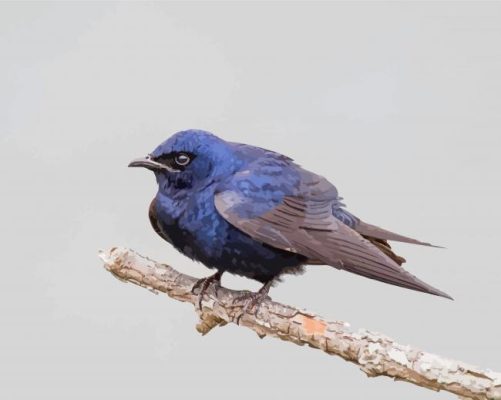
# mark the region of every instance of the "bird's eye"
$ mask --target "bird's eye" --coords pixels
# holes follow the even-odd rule
[[[191,159],[190,156],[184,153],[180,153],[176,155],[174,159],[176,164],[179,166],[186,166],[190,163]]]

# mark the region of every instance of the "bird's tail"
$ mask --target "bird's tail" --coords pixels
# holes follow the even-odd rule
[[[425,242],[392,232],[374,225],[369,224],[362,221],[359,221],[353,228],[360,234],[365,237],[370,237],[383,240],[395,241],[426,246],[439,248],[443,248],[441,246],[437,246],[430,243]]]

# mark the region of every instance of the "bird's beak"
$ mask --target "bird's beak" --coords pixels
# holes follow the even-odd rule
[[[169,168],[165,165],[153,160],[149,154],[148,156],[132,160],[128,165],[128,167],[141,167],[146,168],[153,171],[164,170],[164,169],[169,170]]]

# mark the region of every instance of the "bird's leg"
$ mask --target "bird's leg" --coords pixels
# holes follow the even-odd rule
[[[198,306],[200,311],[202,308],[202,302],[203,296],[211,284],[214,283],[216,284],[215,289],[215,293],[217,297],[217,289],[220,284],[222,275],[224,271],[219,271],[214,274],[208,277],[197,280],[190,291],[195,294],[195,290],[200,287],[200,291],[198,294]]]
[[[260,288],[258,292],[248,292],[236,298],[235,302],[243,301],[244,303],[241,314],[237,318],[236,323],[239,324],[240,320],[245,313],[254,308],[254,315],[257,316],[261,302],[269,298],[268,294],[271,287],[275,279],[272,279],[267,282]]]

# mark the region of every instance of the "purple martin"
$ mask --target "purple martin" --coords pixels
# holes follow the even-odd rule
[[[266,297],[271,286],[282,274],[302,272],[305,265],[312,264],[327,265],[372,279],[409,289],[449,298],[447,294],[420,280],[401,267],[405,259],[395,254],[388,242],[395,241],[428,246],[432,245],[378,227],[365,222],[346,210],[336,187],[323,177],[301,167],[288,157],[266,149],[239,143],[228,142],[208,132],[200,130],[186,130],[175,134],[161,144],[150,155],[130,162],[129,167],[144,167],[154,172],[159,189],[149,208],[149,217],[154,230],[183,254],[217,271],[213,276],[199,280],[193,289],[200,288],[199,299],[211,284],[218,286],[224,272],[251,278],[264,284],[259,292],[249,294],[245,305],[253,307]]]

